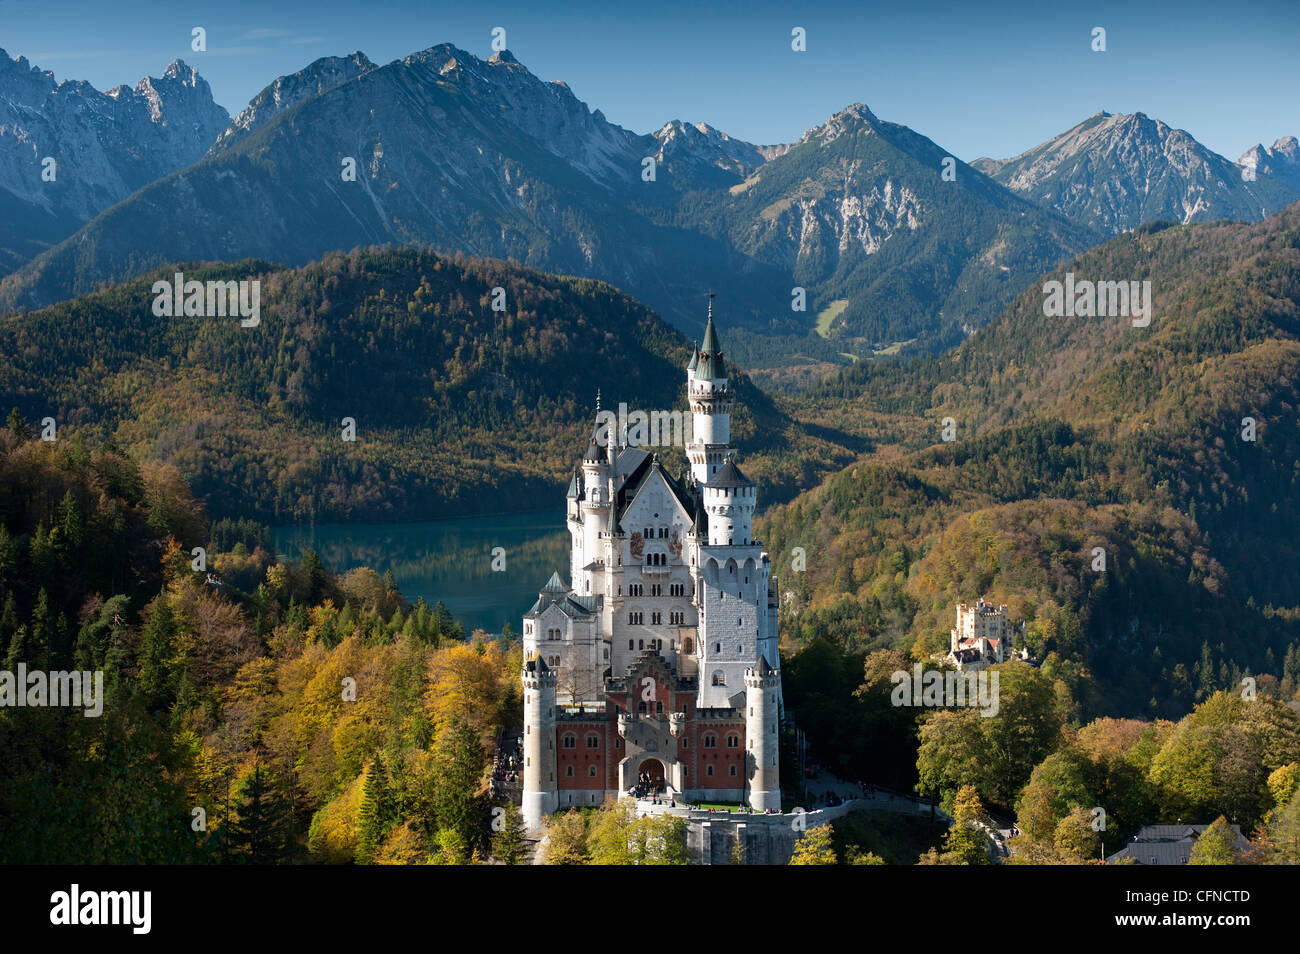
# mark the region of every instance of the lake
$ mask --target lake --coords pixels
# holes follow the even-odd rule
[[[401,592],[413,603],[422,595],[431,606],[440,599],[470,632],[476,628],[499,633],[506,622],[519,634],[522,614],[529,609],[552,572],[557,571],[568,582],[568,537],[563,510],[394,524],[355,523],[272,527],[272,534],[278,554],[296,560],[306,549],[314,549],[327,566],[339,573],[364,565],[382,574],[391,569]],[[503,548],[495,561],[501,570],[493,570],[494,549]]]

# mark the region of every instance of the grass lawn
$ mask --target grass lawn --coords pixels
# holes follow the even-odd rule
[[[816,321],[816,331],[822,338],[828,338],[831,326],[835,319],[846,309],[849,302],[848,299],[838,299],[833,301],[818,314]]]
[[[742,810],[744,806],[739,804],[733,803],[700,802],[690,804],[691,808],[706,810],[713,809],[720,811],[737,812]]]

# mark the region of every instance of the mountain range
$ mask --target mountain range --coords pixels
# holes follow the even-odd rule
[[[1235,164],[1205,147],[1186,132],[1140,113],[1125,115],[1100,111],[1058,136],[1014,158],[1005,160],[978,159],[973,165],[999,183],[1082,224],[1112,235],[1157,220],[1183,224],[1221,219],[1258,220],[1300,198],[1300,193],[1291,180],[1273,176],[1271,170],[1282,162],[1264,158],[1259,171],[1266,173],[1252,181],[1242,175],[1244,164]]]
[[[30,65],[24,57],[12,58],[0,48],[0,269],[9,272],[63,239],[103,211],[149,183],[199,160],[230,121],[227,112],[214,102],[207,82],[181,60],[174,60],[160,77],[143,77],[134,88],[123,85],[102,93],[83,80],[56,83],[53,74]]]
[[[744,364],[783,363],[802,352],[828,364],[883,351],[935,351],[956,343],[996,316],[1031,278],[1122,230],[1150,220],[1258,219],[1300,196],[1288,183],[1286,140],[1260,152],[1256,182],[1184,133],[1142,116],[1098,115],[1017,159],[963,164],[925,136],[854,103],[804,134],[797,143],[764,146],[744,142],[704,123],[668,122],[651,135],[634,134],[586,107],[563,82],[542,82],[505,50],[484,61],[446,43],[379,66],[360,53],[322,59],[269,85],[229,124],[214,121],[206,84],[182,64],[173,64],[164,80],[190,83],[193,119],[186,154],[173,153],[153,169],[10,242],[12,266],[60,233],[64,240],[0,281],[0,309],[39,308],[178,260],[233,261],[251,257],[298,267],[330,251],[379,244],[414,245],[512,260],[533,268],[606,280],[655,309],[687,334],[698,334],[701,295],[710,288],[726,299],[734,322],[731,353]],[[35,203],[14,172],[0,176],[2,201]],[[35,113],[57,130],[63,114],[45,105]],[[124,125],[116,141],[132,143],[139,134]],[[0,78],[0,92],[19,84],[10,71]],[[20,230],[36,211],[9,217]]]
[[[1300,391],[1300,204],[1259,222],[1140,226],[1051,271],[1048,280],[1072,274],[1147,277],[1157,305],[1150,326],[1138,329],[1122,318],[1046,318],[1041,284],[1026,288],[999,317],[945,356],[859,363],[799,395],[787,412],[872,438],[873,452],[788,504],[769,511],[759,529],[776,566],[788,566],[797,546],[808,572],[785,575],[792,635],[828,637],[858,651],[900,647],[919,660],[946,649],[953,605],[979,593],[1026,621],[1029,646],[1046,671],[1069,681],[1085,707],[1150,716],[1183,712],[1209,689],[1236,687],[1232,673],[1273,673],[1300,632],[1300,518],[1289,503],[1300,489],[1294,416]]]

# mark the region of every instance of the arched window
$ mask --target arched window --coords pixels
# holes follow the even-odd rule
[[[738,748],[739,744],[739,737],[734,733],[729,733],[727,736],[727,748]]]
[[[720,670],[715,670],[712,675],[712,686],[725,686],[726,684],[724,671]]]
[[[573,733],[565,733],[563,736],[563,747],[566,749],[572,749],[576,748],[576,735]]]
[[[688,637],[683,640],[682,652],[685,654],[690,655],[694,654],[694,647],[693,638]]]
[[[570,778],[574,777],[574,769],[573,765],[567,765],[566,768],[566,777]]]
[[[597,765],[593,764],[589,766],[589,777],[593,778],[597,778]]]
[[[716,748],[717,738],[715,734],[711,732],[703,734],[702,741],[703,747],[707,749]]]
[[[737,776],[737,767],[734,763],[729,766],[729,775],[733,777]]]
[[[712,777],[714,774],[714,766],[711,764],[707,764],[705,772],[706,776]]]

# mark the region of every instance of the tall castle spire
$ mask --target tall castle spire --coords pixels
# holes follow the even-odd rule
[[[731,397],[720,340],[713,317],[713,296],[710,292],[705,333],[692,369],[688,369],[687,379],[688,397],[693,417],[693,440],[687,449],[693,475],[699,483],[705,483],[716,474],[730,449],[729,422],[731,406]]]

